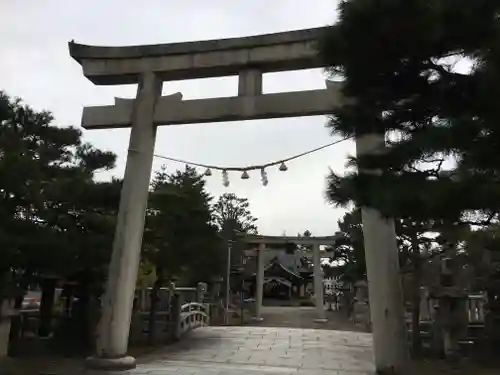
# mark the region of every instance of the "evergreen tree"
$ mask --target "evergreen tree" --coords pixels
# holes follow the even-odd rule
[[[450,250],[458,250],[459,245],[468,233],[468,226],[459,226],[445,227],[434,221],[415,221],[408,217],[395,219],[400,266],[405,273],[409,271],[412,277],[410,289],[406,299],[411,301],[412,307],[412,322],[413,328],[412,343],[414,353],[418,353],[421,349],[421,341],[419,325],[420,317],[420,287],[424,285],[423,274],[423,266],[427,262],[427,258],[436,254],[446,252],[450,255]],[[338,222],[339,230],[336,234],[338,239],[335,244],[326,249],[331,253],[331,260],[337,262],[343,280],[353,284],[358,281],[366,279],[366,265],[361,213],[361,209],[354,209],[346,214]]]
[[[96,183],[93,178],[96,171],[113,168],[116,155],[101,151],[81,142],[81,131],[71,127],[62,128],[52,124],[53,118],[49,112],[37,112],[20,101],[12,99],[4,93],[0,93],[0,219],[2,226],[0,233],[0,247],[3,259],[1,268],[5,277],[5,272],[11,272],[20,277],[19,284],[24,288],[44,274],[54,274],[61,277],[67,276],[81,267],[94,266],[100,262],[96,257],[103,247],[109,247],[112,236],[111,225],[106,225],[116,213],[119,189],[118,183]],[[100,243],[102,236],[106,237],[105,243]]]
[[[194,168],[186,167],[185,171],[168,174],[164,168],[154,176],[148,211],[146,227],[146,251],[151,260],[156,266],[157,277],[176,278],[189,274],[187,281],[205,281],[210,273],[217,273],[221,269],[217,263],[219,241],[216,227],[212,221],[211,197],[206,191],[203,176],[198,174]],[[208,268],[206,262],[211,263]]]
[[[409,216],[419,220],[435,218],[449,222],[469,221],[482,223],[496,217],[500,201],[498,159],[500,110],[496,99],[500,91],[500,4],[497,0],[461,1],[436,0],[431,2],[423,0],[345,0],[339,4],[339,22],[329,28],[320,46],[320,52],[332,75],[340,75],[345,79],[343,93],[356,101],[335,111],[329,124],[333,132],[348,135],[389,132],[396,133],[383,155],[358,158],[354,161],[359,167],[381,169],[381,175],[352,174],[344,176],[332,175],[329,180],[329,193],[331,198],[337,201],[355,200],[360,206],[367,205],[377,208],[388,216],[402,217]],[[458,167],[445,169],[445,159],[451,156],[457,161]],[[456,63],[470,63],[470,69],[457,69]]]
[[[224,193],[214,205],[214,213],[213,213],[215,222],[221,232],[241,233],[250,234],[257,234],[257,227],[255,223],[257,219],[253,217],[249,209],[250,205],[247,198],[241,198],[232,193]]]
[[[168,174],[165,167],[154,175],[146,219],[143,258],[145,262],[154,265],[156,278],[151,293],[151,301],[149,325],[149,340],[152,344],[155,339],[155,316],[158,305],[160,288],[164,286],[167,281],[180,281],[191,285],[200,281],[209,281],[213,276],[221,274],[224,266],[220,243],[216,227],[212,221],[211,201],[212,197],[206,192],[203,176],[198,174],[194,168],[186,167],[185,171],[178,171],[173,174]]]
[[[242,240],[241,236],[247,234],[257,234],[256,218],[251,214],[250,205],[247,198],[242,198],[237,196],[233,193],[225,193],[219,197],[218,201],[213,206],[213,215],[214,221],[225,244],[226,248],[231,240],[231,265],[240,265],[243,254],[245,248],[245,244]]]
[[[97,183],[94,179],[95,172],[113,168],[115,160],[115,154],[98,150],[87,144],[82,143],[80,131],[76,128],[55,126],[50,112],[37,112],[17,99],[13,99],[4,93],[0,93],[0,223],[0,253],[2,257],[0,268],[0,299],[15,296],[17,309],[21,306],[25,291],[30,287],[41,287],[43,292],[40,314],[39,335],[49,334],[54,299],[55,283],[57,279],[72,279],[78,282],[77,296],[80,302],[80,309],[74,308],[74,317],[81,316],[76,329],[72,330],[71,338],[80,343],[87,343],[91,340],[92,322],[89,315],[91,296],[99,294],[111,248],[120,187],[119,181]],[[13,320],[10,338],[15,339],[20,328],[18,319]]]
[[[360,137],[366,134],[388,134],[386,150],[379,154],[354,158],[349,162],[359,170],[342,176],[331,173],[328,181],[327,196],[338,205],[353,202],[359,207],[374,207],[386,216],[396,218],[397,225],[408,230],[407,246],[414,273],[414,308],[416,308],[420,269],[421,236],[431,228],[440,227],[448,234],[462,230],[463,223],[486,224],[497,217],[500,208],[499,161],[498,155],[500,110],[497,101],[500,79],[500,4],[497,0],[461,1],[435,0],[343,0],[339,6],[339,22],[327,30],[319,48],[332,79],[339,75],[344,79],[343,94],[354,99],[334,112],[329,123],[333,133]],[[457,63],[470,63],[470,69],[457,69]],[[366,174],[365,170],[379,170],[380,174]],[[456,163],[447,163],[450,158]]]
[[[366,270],[365,255],[361,219],[361,213],[359,209],[348,212],[338,221],[339,231],[334,234],[338,237],[334,245],[330,246],[326,249],[331,255],[331,261],[336,262],[338,267],[342,270],[341,276],[344,282],[353,283],[366,278]]]

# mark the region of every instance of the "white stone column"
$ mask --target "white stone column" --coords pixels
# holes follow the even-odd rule
[[[262,321],[263,319],[261,314],[262,310],[263,295],[264,277],[264,258],[265,244],[260,244],[257,253],[257,259],[256,282],[256,292],[255,311],[255,315],[252,320],[258,321]]]
[[[317,316],[314,322],[323,323],[327,322],[325,315],[324,301],[323,288],[323,276],[321,264],[320,249],[319,244],[313,244],[313,260],[314,282],[315,306],[316,306]]]
[[[102,313],[97,332],[96,357],[92,357],[87,360],[88,367],[104,369],[130,368],[135,367],[135,359],[127,355],[128,341],[132,309],[138,271],[151,173],[156,135],[156,127],[153,123],[153,116],[156,103],[161,93],[162,83],[154,73],[144,73],[140,78],[132,116],[132,127],[130,137],[129,149],[122,189],[112,254],[105,293],[102,298]]]
[[[362,220],[369,292],[370,311],[373,335],[373,343],[376,369],[380,372],[386,372],[404,373],[409,359],[407,338],[404,317],[404,310],[401,281],[399,271],[398,251],[394,221],[383,217],[376,209],[362,207]],[[384,134],[371,134],[358,137],[356,141],[357,155],[380,152],[384,147]],[[367,173],[378,173],[378,171],[363,171]]]

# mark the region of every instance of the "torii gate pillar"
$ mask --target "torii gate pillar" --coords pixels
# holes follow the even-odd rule
[[[148,73],[141,75],[134,107],[129,148],[120,202],[112,254],[105,293],[102,299],[102,311],[97,334],[96,357],[92,357],[87,360],[89,367],[117,369],[126,369],[135,367],[135,359],[127,354],[128,341],[132,309],[139,264],[144,225],[155,143],[156,133],[156,127],[153,123],[153,116],[155,105],[161,93],[162,83],[154,73]]]
[[[405,373],[408,362],[407,335],[404,317],[402,288],[399,270],[398,248],[396,238],[395,224],[393,219],[384,217],[375,209],[368,207],[362,207],[361,211],[367,273],[371,323],[372,322],[374,356],[376,368],[380,373]],[[356,139],[356,147],[357,155],[372,154],[381,152],[385,146],[384,134],[364,134]],[[370,170],[364,172],[375,174],[379,171]]]
[[[315,243],[313,246],[313,260],[314,284],[315,304],[317,315],[315,322],[318,323],[325,323],[328,321],[326,318],[324,306],[324,298],[323,275],[323,271],[321,266],[320,245]]]
[[[264,285],[264,269],[265,265],[264,262],[264,258],[265,244],[263,243],[259,245],[257,253],[256,286],[256,291],[255,312],[255,316],[251,318],[254,321],[259,322],[263,321],[262,314],[263,295]]]

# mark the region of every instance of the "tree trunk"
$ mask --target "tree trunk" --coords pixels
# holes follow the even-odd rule
[[[420,289],[422,277],[422,268],[419,245],[418,234],[416,231],[412,236],[412,257],[411,255],[413,266],[413,277],[411,298],[412,302],[412,324],[411,322],[412,330],[412,349],[413,355],[418,355],[421,351],[422,341],[421,343],[420,324],[420,304],[421,300]]]
[[[153,345],[155,341],[156,321],[156,315],[158,307],[159,297],[159,291],[163,285],[164,279],[163,271],[161,267],[156,267],[156,280],[151,291],[150,298],[150,305],[149,320],[148,329],[149,327],[148,336],[148,344]]]

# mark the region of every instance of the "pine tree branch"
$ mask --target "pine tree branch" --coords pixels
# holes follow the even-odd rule
[[[495,218],[499,213],[500,212],[496,211],[489,214],[487,219],[479,221],[469,220],[460,220],[460,223],[477,226],[490,226]]]

